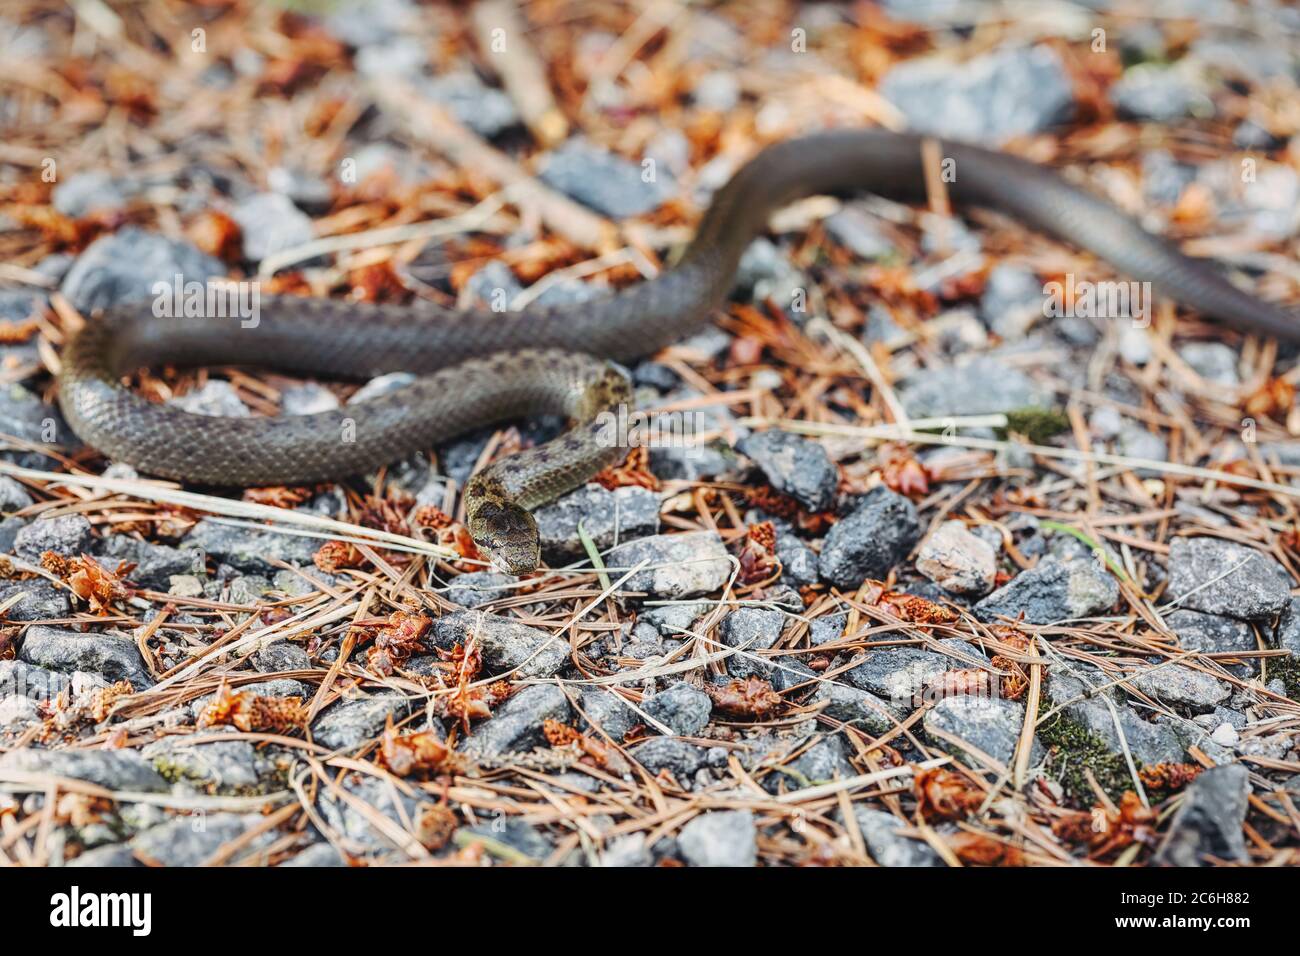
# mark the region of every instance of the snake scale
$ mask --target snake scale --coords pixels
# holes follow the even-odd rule
[[[398,306],[281,296],[262,298],[260,323],[247,329],[214,319],[155,317],[147,306],[114,306],[69,339],[61,358],[60,403],[69,424],[86,443],[147,473],[211,485],[244,486],[312,483],[358,474],[482,425],[539,414],[567,415],[573,426],[553,441],[504,459],[473,476],[464,490],[468,530],[497,565],[519,574],[539,563],[538,531],[530,510],[571,489],[626,454],[601,435],[596,415],[631,398],[627,376],[613,364],[649,355],[700,327],[730,291],[741,255],[774,210],[806,195],[867,190],[907,202],[925,198],[921,136],[874,129],[828,131],[771,145],[756,155],[713,198],[690,244],[675,266],[638,285],[581,305],[507,313],[454,311],[427,302]],[[990,207],[1091,252],[1134,279],[1148,281],[1169,298],[1239,329],[1295,340],[1300,330],[1288,312],[1238,289],[1210,264],[1189,258],[1105,201],[1067,183],[1045,166],[968,144],[941,141],[940,150],[956,172],[948,193],[958,205]],[[355,379],[401,370],[422,376],[402,389],[334,411],[298,416],[238,418],[204,416],[147,401],[128,390],[121,377],[137,368],[159,365],[272,365],[287,372]]]

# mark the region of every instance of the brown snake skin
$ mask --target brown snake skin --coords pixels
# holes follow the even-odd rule
[[[148,473],[214,485],[256,486],[332,480],[373,468],[478,426],[541,413],[566,414],[576,425],[554,441],[497,463],[472,478],[465,491],[470,532],[497,564],[518,574],[539,563],[537,528],[528,510],[572,489],[626,452],[601,440],[593,416],[631,398],[624,373],[599,358],[627,361],[653,353],[698,328],[730,290],[740,256],[774,210],[806,195],[865,190],[908,201],[924,197],[920,136],[872,129],[826,132],[764,148],[715,195],[681,261],[655,278],[592,303],[518,313],[456,312],[425,302],[401,307],[295,297],[264,297],[259,325],[243,329],[235,319],[157,318],[146,305],[113,307],[71,339],[63,352],[59,401],[72,428],[87,443]],[[1188,257],[1101,199],[1064,182],[1047,167],[971,145],[940,142],[941,154],[956,164],[948,195],[958,204],[990,207],[1088,250],[1135,279],[1149,281],[1177,302],[1243,330],[1294,340],[1300,331],[1292,315],[1235,287],[1211,265]],[[271,365],[290,372],[356,379],[402,369],[424,377],[395,392],[335,411],[311,415],[239,419],[198,415],[143,400],[122,385],[124,373],[161,362],[177,365]]]

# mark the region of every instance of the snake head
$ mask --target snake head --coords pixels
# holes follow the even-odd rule
[[[540,538],[536,522],[531,513],[512,502],[497,499],[481,501],[469,512],[467,526],[471,536],[480,549],[484,551],[495,566],[508,573],[518,575],[536,570],[540,562]]]

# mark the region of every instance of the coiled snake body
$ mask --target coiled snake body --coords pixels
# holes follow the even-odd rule
[[[653,279],[592,303],[516,313],[458,312],[427,303],[393,306],[280,296],[263,298],[260,322],[247,329],[214,319],[157,317],[145,306],[115,306],[70,339],[62,355],[59,402],[72,429],[89,444],[148,473],[206,484],[245,486],[306,483],[336,479],[371,469],[480,425],[542,413],[567,415],[574,426],[555,440],[497,463],[473,476],[464,491],[469,531],[498,565],[520,574],[539,562],[538,532],[529,510],[573,488],[627,453],[603,436],[596,415],[631,399],[625,374],[602,358],[625,362],[653,353],[698,328],[730,290],[741,254],[775,209],[806,195],[868,190],[905,201],[924,197],[921,136],[877,130],[827,132],[770,146],[748,163],[716,194],[680,262]],[[990,207],[1088,250],[1188,307],[1242,329],[1294,340],[1299,330],[1290,314],[1235,287],[1211,265],[1189,258],[1101,199],[1068,184],[1044,166],[970,145],[942,142],[941,154],[955,163],[949,194],[958,204]],[[273,418],[214,418],[148,402],[123,386],[123,374],[160,362],[176,365],[271,365],[295,373],[359,379],[401,369],[423,376],[400,390],[332,412]]]

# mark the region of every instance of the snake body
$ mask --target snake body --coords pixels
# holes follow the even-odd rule
[[[508,313],[453,311],[428,302],[399,306],[280,296],[262,298],[260,322],[249,328],[213,318],[157,317],[140,305],[112,307],[69,339],[61,358],[60,403],[71,428],[87,443],[146,472],[205,484],[250,486],[328,481],[365,471],[482,425],[543,413],[565,415],[574,425],[556,440],[501,461],[473,477],[464,492],[469,531],[499,565],[517,573],[537,566],[539,537],[529,510],[573,488],[625,454],[602,434],[597,415],[631,399],[626,376],[603,358],[626,362],[655,352],[700,327],[731,288],[742,252],[776,209],[806,195],[867,190],[904,201],[924,198],[922,137],[870,129],[832,131],[770,145],[750,161],[714,197],[678,264],[650,280],[582,305]],[[972,145],[941,141],[939,149],[956,174],[946,189],[956,204],[989,207],[1083,248],[1184,305],[1241,329],[1290,340],[1300,332],[1292,315],[1237,288],[1210,264],[1189,258],[1105,201],[1065,182],[1047,167]],[[176,365],[273,365],[288,372],[356,379],[401,370],[422,376],[401,389],[336,411],[274,418],[230,418],[199,415],[143,400],[122,383],[124,373],[161,362]]]

